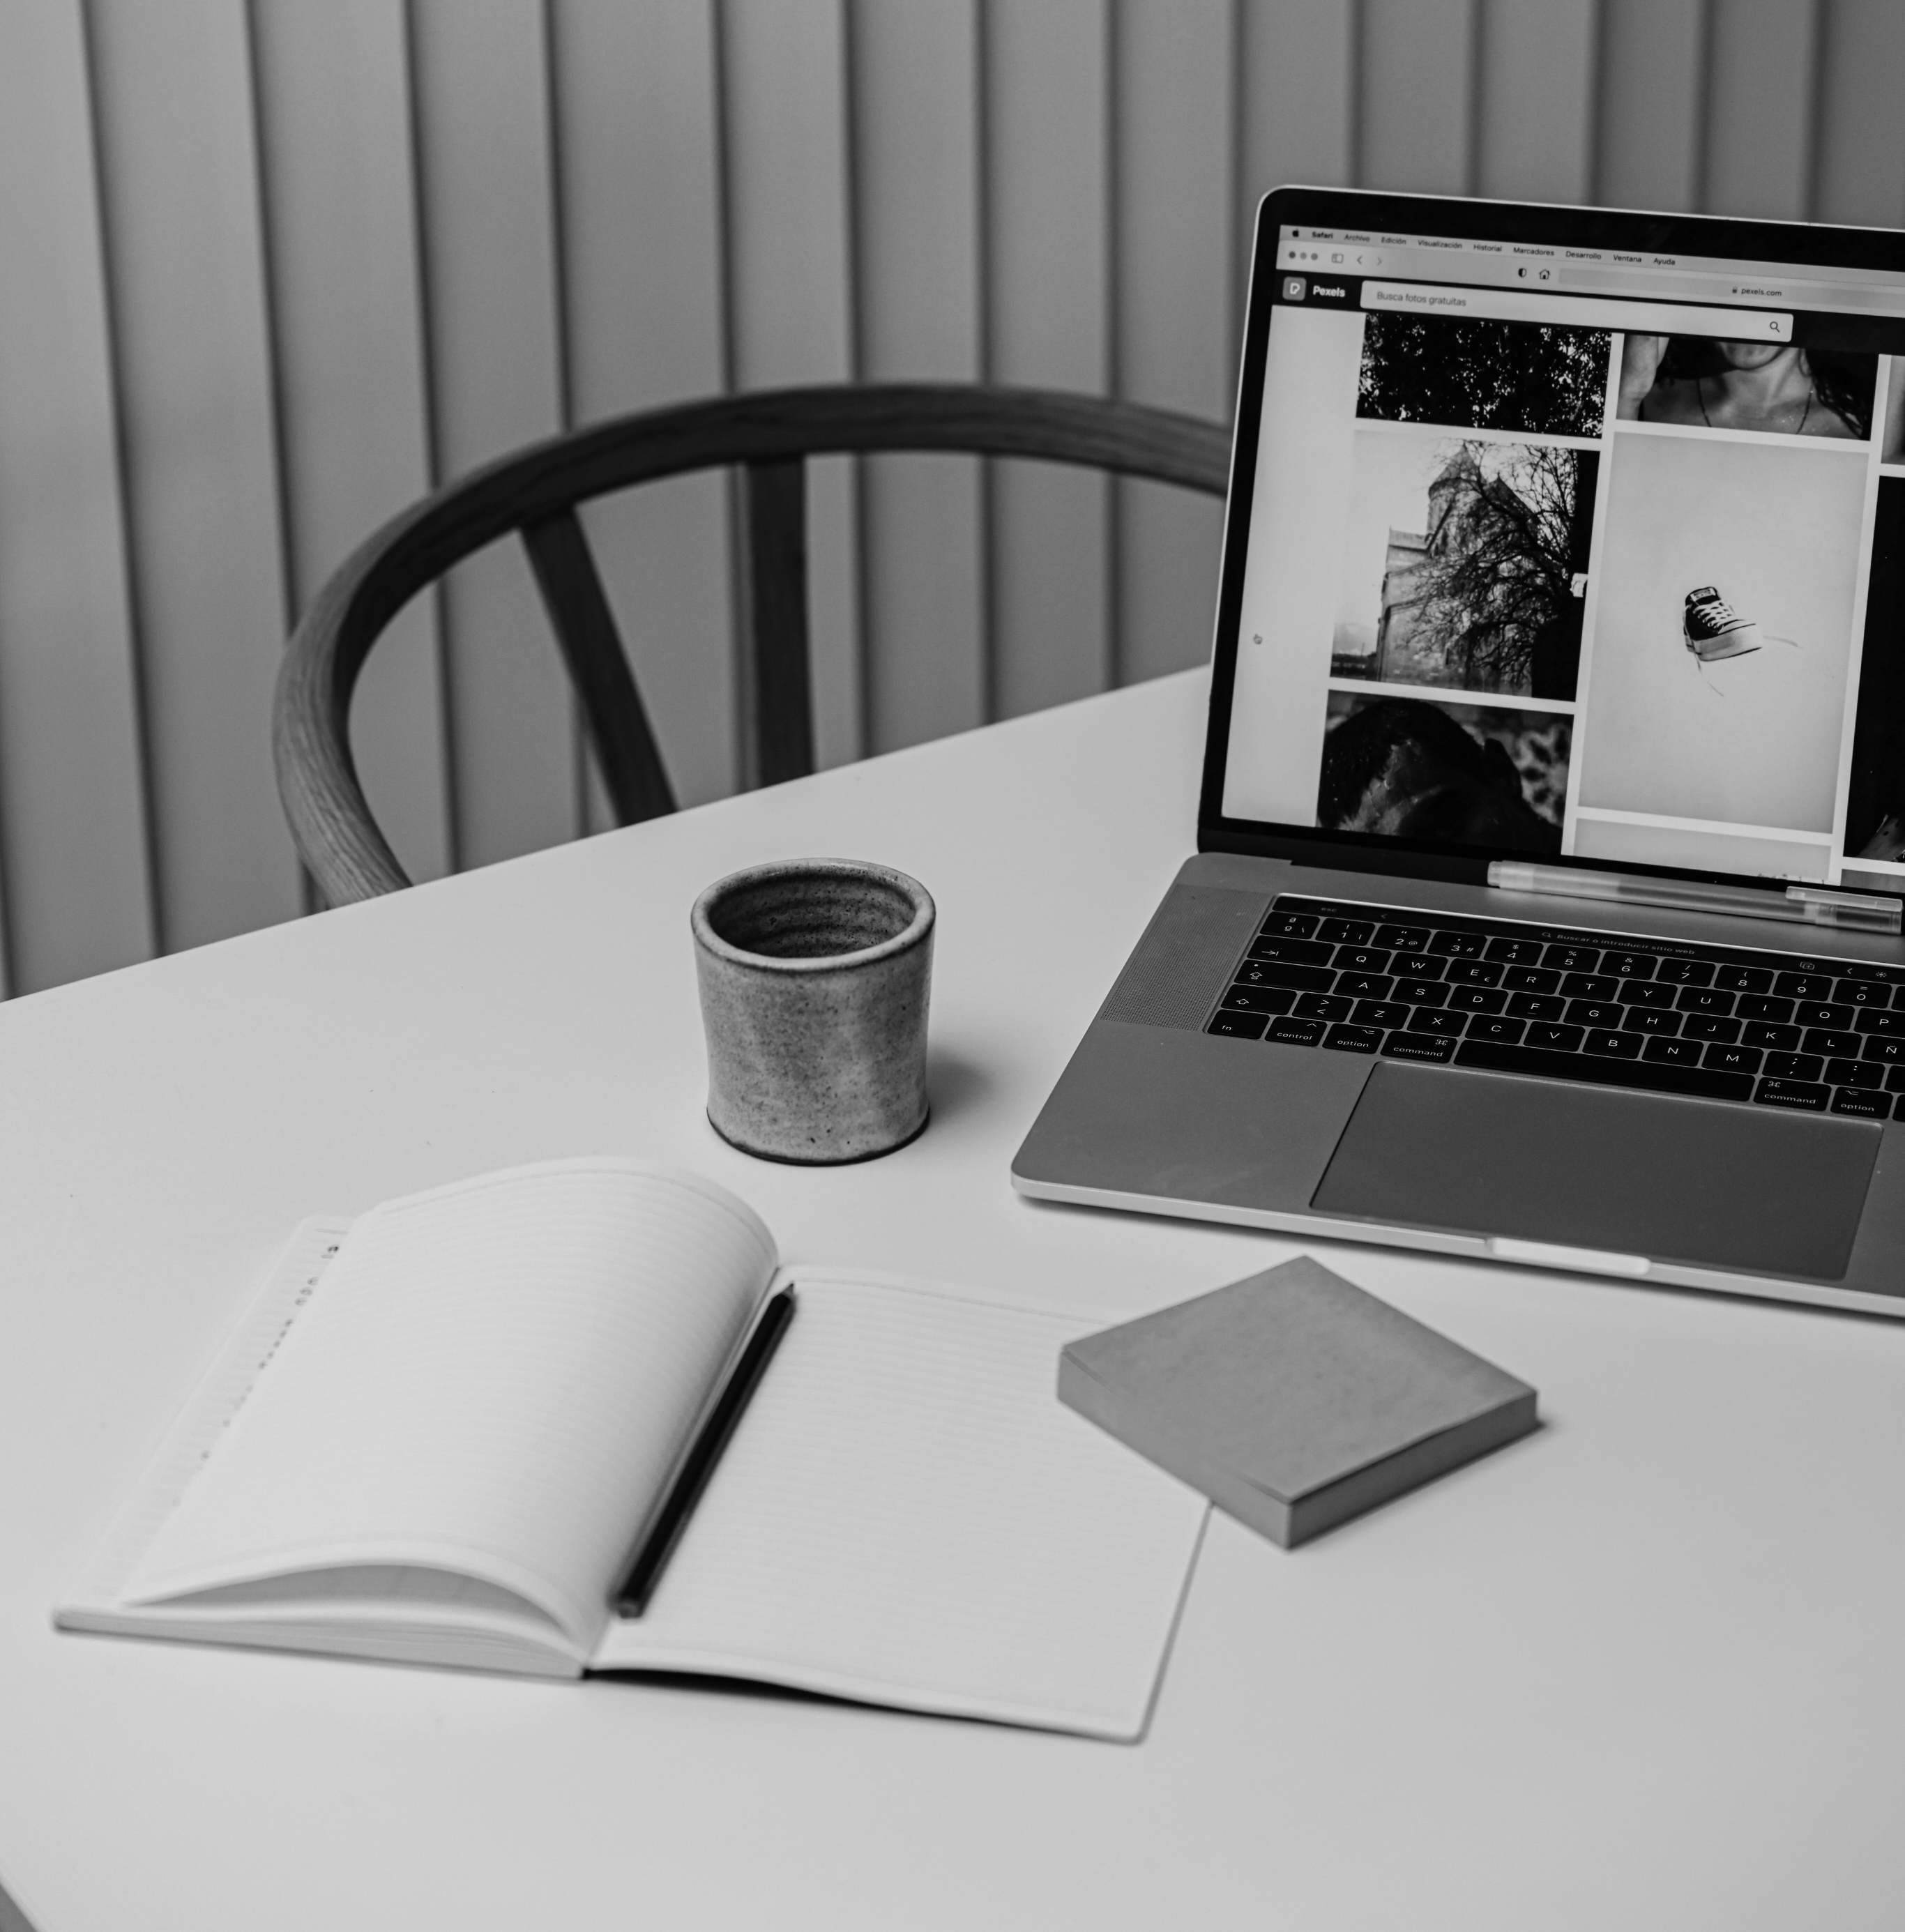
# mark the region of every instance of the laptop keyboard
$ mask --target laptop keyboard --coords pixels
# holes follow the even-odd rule
[[[1629,937],[1285,896],[1277,897],[1204,1028],[1213,1034],[1416,1062],[1519,1073],[1882,1121],[1905,1099],[1905,968]]]

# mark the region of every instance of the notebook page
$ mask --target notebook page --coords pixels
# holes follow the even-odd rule
[[[797,1312],[643,1618],[612,1623],[591,1659],[592,1668],[656,1667],[734,1672],[874,1701],[1126,1738],[1142,1732],[1206,1513],[1204,1500],[1060,1406],[1054,1392],[1060,1347],[1102,1323],[958,1289],[792,1269]]]
[[[545,1607],[573,1642],[586,1645],[601,1623],[611,1577],[772,1274],[772,1244],[760,1222],[731,1195],[698,1178],[629,1160],[555,1162],[488,1176],[385,1204],[358,1221],[251,1394],[127,1580],[125,1599],[148,1603],[290,1570],[357,1564],[419,1565],[464,1572]]]

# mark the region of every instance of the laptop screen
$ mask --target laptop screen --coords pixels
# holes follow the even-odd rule
[[[1905,545],[1905,264],[1895,236],[1282,190],[1262,212],[1220,633],[1205,829],[1281,830],[1384,853],[1564,858],[1574,864],[1905,890],[1905,687],[1898,563]]]

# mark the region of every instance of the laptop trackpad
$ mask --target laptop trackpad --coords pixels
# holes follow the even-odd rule
[[[1430,1070],[1382,1061],[1375,1066],[1311,1204],[1317,1210],[1396,1224],[1534,1240],[1727,1269],[1828,1280],[1844,1277],[1883,1130],[1874,1123],[1447,1069]]]

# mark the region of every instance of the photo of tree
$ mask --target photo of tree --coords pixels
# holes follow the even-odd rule
[[[1362,418],[1539,434],[1598,438],[1603,428],[1612,338],[1609,332],[1484,319],[1373,313],[1366,318],[1357,412]]]
[[[1359,430],[1332,658],[1333,676],[1568,700],[1575,696],[1598,462],[1598,453],[1557,446],[1500,442]]]

